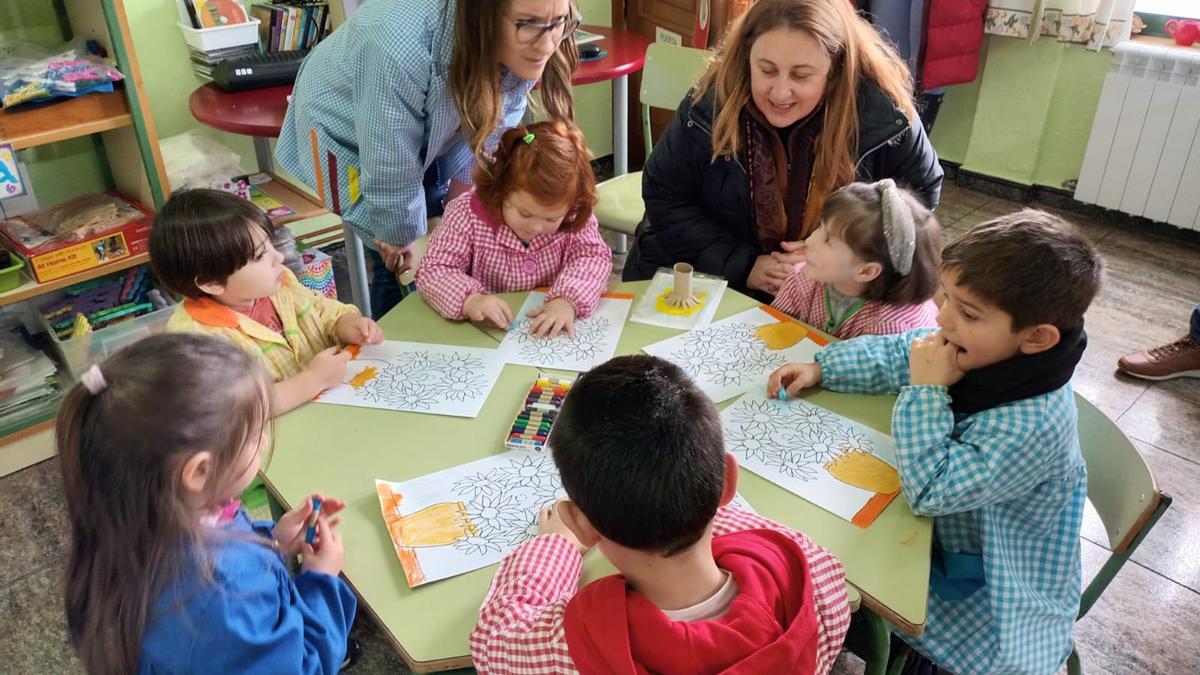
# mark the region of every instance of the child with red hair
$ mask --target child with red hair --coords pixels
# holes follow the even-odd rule
[[[509,305],[492,294],[549,287],[545,303],[531,312],[533,335],[554,336],[563,331],[574,338],[574,319],[588,317],[595,309],[612,270],[611,251],[601,238],[593,211],[598,196],[584,136],[576,126],[556,120],[511,128],[504,133],[494,155],[478,166],[473,189],[448,203],[441,223],[431,236],[415,280],[418,289],[432,307],[447,318],[489,323],[506,330],[514,320]]]

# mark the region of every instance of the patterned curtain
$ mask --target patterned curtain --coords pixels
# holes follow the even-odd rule
[[[1059,41],[1085,44],[1090,49],[1098,51],[1104,47],[1110,47],[1129,38],[1135,0],[989,0],[985,22],[985,33],[1033,40],[1043,36],[1053,36]]]

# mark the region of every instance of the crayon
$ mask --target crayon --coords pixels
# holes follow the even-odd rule
[[[313,496],[312,499],[313,510],[308,519],[308,524],[305,535],[305,543],[311,544],[315,541],[317,526],[317,522],[320,512],[322,502],[319,497]]]

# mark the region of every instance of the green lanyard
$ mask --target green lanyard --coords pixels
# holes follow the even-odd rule
[[[848,320],[860,311],[865,304],[865,300],[859,299],[839,318],[834,316],[830,299],[830,291],[827,284],[823,289],[824,304],[828,318],[824,331],[829,334],[833,334]]]

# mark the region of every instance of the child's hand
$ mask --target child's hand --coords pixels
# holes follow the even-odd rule
[[[316,379],[322,391],[341,383],[345,376],[348,364],[353,355],[347,350],[340,350],[334,346],[317,354],[310,363],[306,371],[312,374]]]
[[[301,564],[301,570],[320,572],[336,576],[341,572],[344,551],[340,535],[332,529],[332,526],[323,514],[318,517],[316,542],[312,544],[303,543],[301,550],[303,557]]]
[[[383,333],[377,323],[371,319],[358,314],[345,314],[335,323],[335,335],[342,344],[366,345],[374,345],[383,342]]]
[[[958,346],[946,341],[939,330],[921,338],[914,339],[911,343],[910,360],[910,384],[915,385],[931,385],[948,387],[956,383],[964,376],[964,372],[957,365]]]
[[[574,339],[575,335],[574,327],[575,309],[571,303],[563,298],[555,298],[532,310],[527,314],[531,318],[536,317],[530,327],[529,333],[537,337],[555,337],[564,329],[570,339]]]
[[[589,547],[583,545],[568,523],[563,519],[561,507],[566,500],[564,499],[542,510],[538,517],[538,534],[559,534],[565,538],[582,554],[588,551]]]
[[[469,296],[464,303],[462,313],[467,319],[475,323],[489,322],[501,330],[508,330],[513,321],[512,311],[508,304],[503,300],[493,295],[480,293],[476,293]]]
[[[785,387],[788,396],[794,396],[804,389],[812,387],[820,383],[822,378],[820,367],[817,363],[788,363],[774,371],[769,377],[767,387],[767,394],[770,399],[778,398],[780,389]]]
[[[338,523],[338,518],[328,518],[346,507],[345,502],[332,498],[326,498],[320,493],[306,496],[298,505],[281,516],[274,527],[274,536],[279,548],[280,553],[286,558],[290,558],[300,553],[304,540],[307,527],[307,522],[313,509],[312,500],[314,496],[322,500],[320,515],[329,519],[330,527],[335,527]]]

